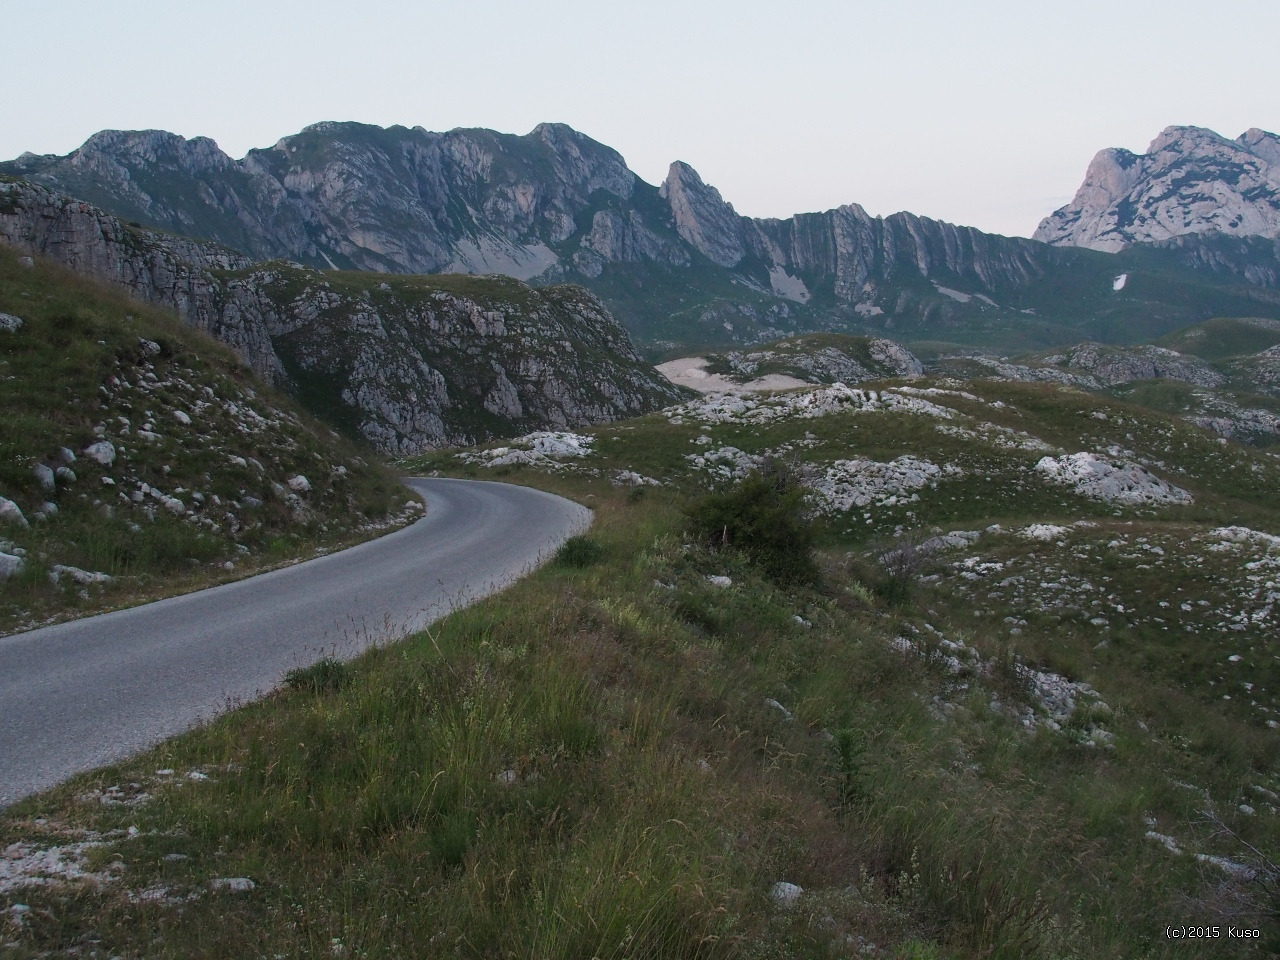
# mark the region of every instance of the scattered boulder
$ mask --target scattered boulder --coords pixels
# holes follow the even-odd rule
[[[0,496],[0,520],[17,523],[24,527],[29,526],[28,522],[17,504],[7,498]]]
[[[54,566],[49,573],[50,580],[56,584],[60,584],[64,576],[83,586],[101,584],[109,582],[114,578],[105,573],[88,571],[72,566],[59,564]]]
[[[0,582],[1,582],[20,572],[25,563],[24,558],[6,553],[0,552]]]
[[[33,472],[42,489],[47,490],[55,490],[56,484],[54,471],[47,465],[42,463],[38,463],[33,467]]]
[[[107,440],[98,440],[84,448],[82,452],[88,458],[103,466],[111,466],[116,458],[116,448]]]
[[[0,312],[0,332],[7,333],[14,333],[22,326],[24,321],[19,317],[6,313]]]
[[[1072,488],[1076,493],[1086,497],[1129,506],[1191,503],[1194,499],[1189,492],[1166,482],[1138,464],[1127,462],[1116,464],[1087,451],[1060,457],[1044,457],[1036,465],[1035,470],[1053,483]]]
[[[256,888],[256,884],[252,879],[244,877],[233,877],[229,878],[215,878],[210,881],[210,887],[214,890],[223,890],[234,893],[250,892]]]
[[[804,892],[803,888],[796,884],[784,881],[774,883],[770,890],[770,897],[778,907],[789,909],[797,905]]]
[[[312,488],[308,479],[303,475],[298,475],[289,479],[288,484],[289,488],[295,492],[300,494],[310,492]]]

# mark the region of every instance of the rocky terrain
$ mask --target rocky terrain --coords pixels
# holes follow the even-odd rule
[[[390,472],[301,410],[294,401],[255,378],[228,349],[164,314],[49,265],[0,247],[0,461],[0,632],[63,615],[215,581],[367,538],[417,516],[420,506]]]
[[[1088,324],[1117,331],[1117,321],[1152,323],[1151,300],[1159,304],[1159,331],[1219,314],[1280,315],[1280,300],[1253,289],[1276,275],[1275,251],[1190,247],[1144,253],[1140,265],[1017,238],[1006,238],[905,213],[873,218],[857,203],[780,220],[743,217],[686,162],[673,162],[663,183],[654,187],[635,177],[617,152],[561,124],[542,124],[523,137],[473,129],[436,133],[414,129],[323,122],[235,162],[205,138],[189,140],[161,131],[103,131],[66,157],[28,155],[0,165],[0,171],[96,204],[119,217],[170,232],[215,241],[255,259],[286,258],[313,267],[409,273],[499,273],[540,284],[573,281],[596,291],[641,344],[667,354],[681,347],[755,343],[816,330],[875,332],[912,330],[971,343],[1016,334],[1047,344],[1081,338],[1061,330]],[[1150,281],[1138,296],[1108,296],[1112,276],[1138,268]]]
[[[325,273],[286,262],[259,264],[221,248],[130,227],[86,203],[62,198],[43,188],[16,182],[0,182],[0,242],[57,261],[85,274],[115,284],[140,299],[175,310],[184,321],[231,346],[263,377],[290,389],[314,410],[365,438],[386,453],[405,454],[436,446],[465,444],[539,427],[578,426],[643,412],[679,397],[679,392],[642,362],[622,329],[598,300],[579,287],[557,286],[534,289],[510,278],[414,278]]]
[[[539,431],[474,450],[430,452],[405,462],[414,471],[503,479],[569,493],[598,507],[594,529],[524,585],[361,662],[307,675],[263,706],[10,810],[0,821],[0,899],[6,944],[54,953],[90,935],[121,956],[138,947],[244,955],[251,940],[274,953],[453,955],[481,945],[517,955],[607,955],[609,944],[645,942],[647,956],[731,957],[740,943],[761,954],[847,957],[1184,956],[1182,943],[1161,937],[1169,918],[1250,931],[1248,942],[1204,941],[1197,957],[1274,955],[1280,777],[1273,746],[1280,715],[1275,619],[1280,608],[1280,459],[1156,411],[1062,383],[924,376],[760,395],[704,394],[648,416],[575,430]],[[778,585],[742,553],[691,536],[687,508],[785,462],[821,526],[818,582]],[[1074,374],[1117,373],[1113,357]],[[1257,327],[1241,326],[1239,343],[1257,344]],[[535,889],[503,880],[523,868]],[[674,911],[669,891],[696,891]]]
[[[1049,244],[1114,252],[1136,243],[1156,243],[1184,236],[1213,233],[1236,237],[1280,238],[1280,137],[1253,127],[1233,141],[1200,127],[1174,126],[1165,129],[1140,156],[1119,148],[1104,149],[1095,156],[1073,201],[1043,220],[1033,236]]]
[[[1125,398],[1184,418],[1219,435],[1266,446],[1280,440],[1280,395],[1277,391],[1280,323],[1258,318],[1218,319],[1171,333],[1155,343],[1118,347],[1089,343],[1078,344],[1066,350],[1010,358],[970,353],[940,356],[931,366],[933,370],[963,377],[981,377],[1021,382],[1056,383]]]

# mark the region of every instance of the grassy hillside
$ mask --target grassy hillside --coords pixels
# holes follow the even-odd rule
[[[0,520],[0,552],[11,558],[0,586],[0,632],[197,587],[362,539],[405,521],[407,493],[391,471],[304,413],[292,400],[262,385],[228,349],[177,322],[175,318],[42,263],[26,267],[15,252],[0,247],[0,312],[15,319],[0,334],[0,493],[18,512]]]
[[[529,442],[414,460],[410,468],[533,484],[574,496],[596,509],[595,528],[522,583],[395,647],[296,676],[291,688],[118,767],[87,776],[5,811],[0,828],[11,875],[77,874],[42,886],[0,883],[13,956],[85,950],[124,956],[825,957],[979,958],[1263,957],[1279,949],[1280,659],[1274,622],[1280,566],[1280,460],[1135,406],[1049,385],[984,382],[957,387],[927,382],[859,392],[823,388],[796,400],[708,400],[588,432],[585,455],[540,456]],[[821,520],[816,578],[781,584],[747,553],[695,537],[685,510],[733,487],[759,456],[790,460]],[[1123,484],[1061,483],[1065,463],[1123,470]],[[1187,944],[1168,936],[1170,924],[1219,924],[1220,937]],[[721,544],[738,525],[730,496]],[[1227,940],[1227,926],[1258,937]]]

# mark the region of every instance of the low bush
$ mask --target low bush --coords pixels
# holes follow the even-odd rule
[[[797,470],[781,461],[768,461],[726,490],[713,492],[691,503],[685,510],[691,534],[713,549],[733,549],[741,552],[772,579],[780,583],[815,582],[819,576],[813,553],[817,527],[811,516]]]
[[[600,562],[604,555],[604,551],[600,544],[586,536],[579,535],[569,538],[560,548],[555,555],[554,561],[557,565],[574,568],[587,568]]]

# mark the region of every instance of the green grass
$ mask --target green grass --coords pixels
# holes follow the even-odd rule
[[[359,956],[718,957],[861,957],[866,944],[887,957],[1183,958],[1186,947],[1163,937],[1166,923],[1235,921],[1260,928],[1263,943],[1197,942],[1197,957],[1268,956],[1280,932],[1265,887],[1236,883],[1189,852],[1249,860],[1251,847],[1274,862],[1280,830],[1259,787],[1280,793],[1271,717],[1277,714],[1274,640],[1263,629],[1219,630],[1217,607],[1233,602],[1257,548],[1214,552],[1194,544],[1225,519],[1277,531],[1274,459],[1116,402],[1038,385],[970,384],[986,402],[938,396],[955,409],[1076,449],[1122,442],[1197,494],[1192,507],[1115,511],[1027,479],[1037,455],[937,432],[933,419],[899,414],[847,414],[750,428],[644,419],[595,429],[595,453],[574,470],[511,469],[507,477],[571,495],[596,509],[594,529],[520,584],[400,644],[297,675],[286,689],[129,762],[24,801],[0,817],[0,844],[137,826],[92,852],[90,866],[120,862],[115,881],[0,894],[31,907],[28,925],[7,934],[18,957],[86,944],[123,956],[311,955],[341,947]],[[968,472],[848,530],[828,523],[819,546],[816,579],[781,587],[752,552],[705,547],[693,537],[684,507],[717,487],[684,459],[705,429],[713,441],[759,452],[790,443],[801,461],[911,454],[964,463]],[[886,596],[875,557],[895,533],[982,526],[1004,527],[920,567],[903,596]],[[1048,670],[1097,690],[1054,731],[1025,669]],[[637,496],[608,482],[623,465],[666,481]],[[1017,534],[1021,523],[1089,519],[1049,542]],[[113,785],[154,798],[136,806],[104,806],[93,792]],[[806,890],[793,909],[776,907],[769,892],[781,880]],[[211,891],[217,877],[250,877],[252,892]],[[411,466],[463,473],[449,452]],[[1188,853],[1176,858],[1145,833],[1172,834]],[[1106,631],[1088,622],[1095,596],[1105,601]],[[174,902],[136,899],[163,886]]]
[[[0,335],[0,495],[16,502],[30,523],[0,528],[0,550],[26,550],[26,569],[0,585],[0,631],[190,589],[369,537],[401,510],[407,495],[394,473],[371,459],[368,451],[342,438],[301,411],[294,401],[258,381],[229,349],[180,324],[172,315],[139,304],[47,264],[23,267],[14,251],[0,250],[0,310],[23,318],[18,331]],[[53,584],[47,575],[57,565],[68,565],[114,577],[111,582],[82,588],[73,583]],[[85,447],[103,438],[117,450],[115,462],[103,466],[84,454]],[[73,471],[45,490],[34,473],[39,464]],[[289,479],[306,475],[312,490],[290,500]],[[162,496],[181,506],[173,513]]]

